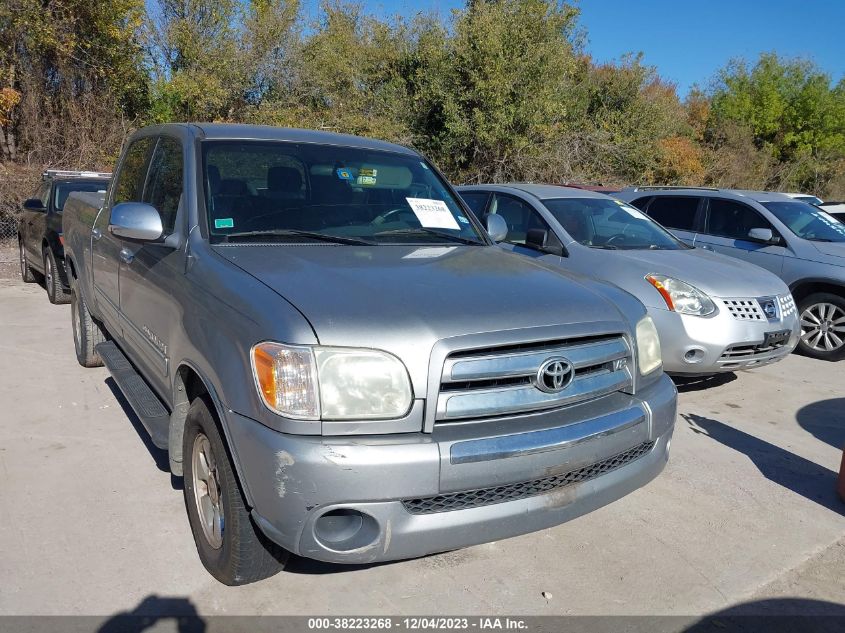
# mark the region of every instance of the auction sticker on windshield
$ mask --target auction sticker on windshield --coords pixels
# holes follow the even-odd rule
[[[441,228],[461,230],[458,224],[445,202],[440,200],[413,198],[408,197],[406,200],[410,206],[422,226],[428,228]]]

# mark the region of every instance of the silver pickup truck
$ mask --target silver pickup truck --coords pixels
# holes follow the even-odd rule
[[[139,130],[129,138],[104,201],[72,194],[63,217],[76,353],[82,366],[105,364],[157,446],[168,450],[172,473],[182,477],[190,524],[203,565],[221,582],[242,585],[281,570],[288,553],[339,563],[365,563],[421,556],[551,527],[620,498],[658,475],[667,460],[676,411],[676,389],[662,371],[659,339],[642,303],[614,286],[567,273],[498,249],[488,234],[501,236],[503,227],[492,218],[485,231],[434,167],[415,151],[387,143],[329,133],[249,126],[173,124]]]

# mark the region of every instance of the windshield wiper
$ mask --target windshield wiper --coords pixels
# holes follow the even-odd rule
[[[340,244],[363,245],[375,245],[374,242],[352,237],[331,235],[316,232],[288,229],[280,229],[276,230],[248,231],[244,232],[230,233],[225,236],[227,241],[245,240],[244,241],[255,239],[259,241],[268,237],[301,237]]]
[[[827,238],[804,238],[809,241],[820,242],[834,242],[834,240]]]
[[[607,250],[618,250],[618,247],[614,245],[590,245],[591,248]]]
[[[397,229],[375,233],[374,236],[389,235],[404,235],[425,234],[432,235],[449,240],[460,242],[465,244],[482,245],[482,242],[469,238],[463,236],[446,233],[424,227],[415,228]]]

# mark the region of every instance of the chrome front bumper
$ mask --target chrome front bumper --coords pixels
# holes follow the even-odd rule
[[[586,513],[626,495],[655,477],[666,463],[676,412],[676,391],[670,379],[664,376],[635,396],[619,392],[573,406],[509,418],[437,424],[433,433],[331,438],[283,435],[247,418],[228,412],[227,425],[240,476],[256,522],[268,537],[290,551],[311,558],[340,563],[365,563],[409,558],[505,538],[552,526]]]
[[[781,312],[776,320],[740,320],[722,307],[716,316],[706,317],[683,315],[663,309],[649,307],[648,311],[654,320],[660,337],[664,369],[667,373],[682,375],[706,375],[755,368],[774,363],[788,356],[797,345],[800,333],[799,319],[796,310],[789,313]],[[776,348],[763,345],[767,332],[790,331],[790,337],[784,345]]]

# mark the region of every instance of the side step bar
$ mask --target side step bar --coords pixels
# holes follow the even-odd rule
[[[164,406],[144,380],[137,372],[119,348],[111,341],[106,341],[95,346],[95,350],[100,356],[115,382],[148,432],[153,443],[156,447],[167,450],[168,444],[170,415]]]

